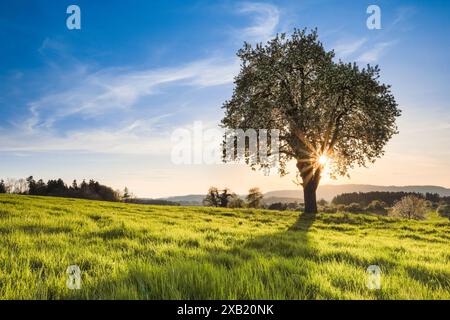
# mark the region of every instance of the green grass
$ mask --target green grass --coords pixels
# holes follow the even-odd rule
[[[345,214],[319,214],[315,220],[300,217],[294,212],[150,206],[56,198],[0,195],[0,299],[450,299],[450,225],[448,219],[434,217],[425,221],[409,221],[373,215]],[[366,268],[373,263],[382,268],[382,289],[373,291],[366,288]],[[69,290],[66,286],[66,270],[69,265],[79,265],[82,271],[82,290]]]

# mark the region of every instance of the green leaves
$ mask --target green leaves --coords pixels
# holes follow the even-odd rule
[[[317,29],[307,33],[306,29],[294,31],[290,38],[282,34],[265,44],[259,44],[254,47],[247,43],[237,53],[242,62],[240,74],[236,77],[234,90],[232,98],[224,104],[225,115],[222,121],[223,127],[233,129],[280,129],[281,146],[280,151],[280,174],[285,174],[285,163],[292,159],[297,160],[299,171],[313,164],[318,155],[326,153],[332,160],[331,175],[345,175],[353,165],[364,166],[382,156],[384,147],[391,137],[397,133],[396,118],[400,115],[400,111],[388,85],[379,82],[380,69],[369,65],[362,69],[355,63],[334,62],[334,52],[325,50],[318,38]]]

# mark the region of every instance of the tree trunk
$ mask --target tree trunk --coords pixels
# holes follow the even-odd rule
[[[311,167],[306,167],[307,169],[305,171],[304,164],[300,161],[296,163],[303,181],[302,186],[303,184],[304,200],[305,207],[304,214],[317,214],[316,191],[320,181],[321,175],[321,168],[314,169]]]
[[[305,206],[304,213],[307,214],[316,214],[317,212],[316,193],[316,189],[317,187],[313,181],[308,182],[310,183],[304,184],[303,188],[304,198],[304,202]]]

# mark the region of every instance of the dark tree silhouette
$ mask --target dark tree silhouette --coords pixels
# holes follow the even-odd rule
[[[5,193],[7,192],[5,184],[3,179],[1,180],[0,181],[0,194]]]
[[[255,188],[257,187],[250,189],[248,194],[246,198],[248,207],[251,208],[261,208],[263,205],[262,200],[263,202],[263,195],[259,188]]]

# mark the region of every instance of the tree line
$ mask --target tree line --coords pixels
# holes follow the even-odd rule
[[[66,197],[73,198],[78,198],[94,200],[111,201],[126,201],[132,197],[126,187],[124,193],[113,189],[111,187],[100,184],[99,182],[92,179],[88,181],[84,180],[79,184],[75,179],[71,185],[67,185],[61,178],[44,182],[43,179],[35,180],[33,176],[31,176],[25,179],[14,179],[0,180],[0,193],[22,194],[44,196]]]
[[[392,207],[399,201],[407,196],[413,196],[435,203],[443,202],[450,203],[450,197],[442,197],[436,193],[427,193],[425,194],[413,192],[379,192],[375,191],[373,192],[369,192],[361,193],[363,192],[344,193],[334,197],[332,203],[336,205],[348,205],[356,203],[362,206],[367,206],[373,201],[380,201],[384,202],[387,206]]]

